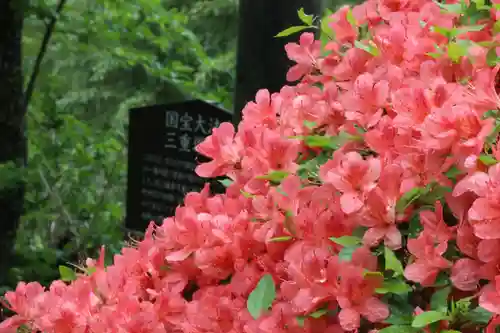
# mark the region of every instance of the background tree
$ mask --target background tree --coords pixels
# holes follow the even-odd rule
[[[24,190],[24,185],[20,180],[18,170],[24,168],[26,161],[26,141],[24,133],[25,125],[25,110],[23,92],[23,79],[21,46],[23,22],[22,2],[14,0],[0,1],[0,145],[0,167],[2,178],[0,182],[0,283],[5,282],[5,273],[9,266],[16,229],[22,214]]]
[[[45,284],[58,277],[57,263],[76,262],[81,257],[91,255],[103,243],[109,244],[110,256],[121,248],[123,240],[124,199],[126,174],[126,155],[128,110],[135,106],[176,101],[194,96],[214,101],[230,109],[232,105],[232,93],[234,81],[237,2],[233,0],[187,1],[178,4],[174,1],[136,0],[111,1],[107,0],[68,0],[53,33],[41,66],[27,118],[29,155],[27,168],[23,176],[26,183],[25,211],[17,233],[15,264],[11,262],[7,284],[12,286],[16,281],[41,279]],[[33,0],[24,12],[23,51],[25,77],[31,75],[43,38],[47,21],[58,4],[57,0]],[[11,176],[3,170],[0,174],[11,180]]]
[[[297,16],[297,10],[301,8],[312,18],[322,15],[323,5],[323,0],[281,0],[277,1],[259,0],[240,0],[239,13],[239,26],[237,68],[235,103],[234,122],[238,123],[241,119],[241,110],[247,102],[254,100],[256,92],[260,89],[265,88],[273,92],[279,91],[286,83],[286,74],[291,64],[283,50],[287,42],[296,41],[296,37],[286,38],[276,38],[275,36],[282,31],[292,26],[304,25]],[[262,19],[268,17],[273,19]]]

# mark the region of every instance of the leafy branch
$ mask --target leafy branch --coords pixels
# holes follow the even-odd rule
[[[24,106],[26,110],[28,106],[34,91],[36,80],[39,74],[42,62],[47,51],[47,48],[55,28],[58,19],[67,1],[68,0],[60,0],[58,4],[54,15],[50,19],[49,23],[46,25],[46,29],[42,43],[36,59],[34,67],[24,95],[25,99]]]
[[[61,210],[62,214],[70,225],[74,225],[76,223],[74,223],[73,219],[65,207],[64,203],[61,197],[50,185],[42,169],[38,167],[38,172],[40,176],[40,178],[46,190],[57,202]]]

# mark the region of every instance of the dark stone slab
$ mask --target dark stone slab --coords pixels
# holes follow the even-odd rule
[[[206,182],[210,182],[212,191],[219,192],[223,190],[222,185],[210,180],[198,177],[195,172],[195,168],[203,159],[195,150],[195,145],[211,134],[213,128],[224,122],[230,122],[232,116],[229,112],[212,104],[199,100],[194,100],[175,104],[159,105],[130,109],[129,122],[128,164],[127,189],[127,205],[126,228],[130,230],[144,231],[151,221],[160,222],[166,217],[173,215],[177,206],[181,203],[186,193],[201,190]]]

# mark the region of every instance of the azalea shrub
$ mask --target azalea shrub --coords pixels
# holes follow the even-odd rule
[[[208,186],[198,193],[189,193],[180,207],[160,225],[150,224],[143,240],[135,242],[114,257],[114,265],[104,266],[104,247],[98,260],[89,260],[75,270],[60,266],[62,278],[45,290],[40,284],[20,282],[16,290],[7,293],[1,303],[16,314],[0,324],[0,333],[15,332],[18,328],[47,333],[128,332],[218,333],[343,332],[443,332],[494,332],[500,321],[500,124],[498,87],[499,5],[482,0],[442,3],[425,0],[369,0],[352,8],[346,6],[319,19],[298,11],[304,25],[284,30],[279,36],[300,33],[299,42],[286,45],[287,56],[296,63],[286,75],[291,83],[278,92],[258,91],[255,102],[247,103],[237,130],[229,123],[223,123],[196,149],[211,160],[196,167],[200,177],[225,177],[226,193],[211,196]]]

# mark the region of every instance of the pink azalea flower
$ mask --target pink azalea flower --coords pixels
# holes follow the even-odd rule
[[[408,239],[408,250],[415,258],[414,262],[406,267],[404,273],[405,276],[408,280],[420,283],[424,286],[432,285],[435,281],[439,272],[442,270],[450,267],[451,263],[442,257],[447,248],[447,243],[445,242],[436,243],[433,235],[423,231],[417,239]]]
[[[311,72],[316,65],[316,60],[319,56],[321,52],[321,43],[315,39],[313,33],[302,33],[299,44],[295,43],[289,43],[284,47],[289,58],[297,63],[297,64],[290,69],[287,74],[287,81],[296,81]]]
[[[375,158],[364,160],[358,153],[337,151],[334,155],[333,159],[329,161],[320,168],[320,175],[324,183],[331,184],[342,193],[340,200],[342,210],[347,214],[351,214],[359,210],[363,205],[364,199],[364,195],[375,187],[375,181],[379,178],[381,170],[381,161]]]

